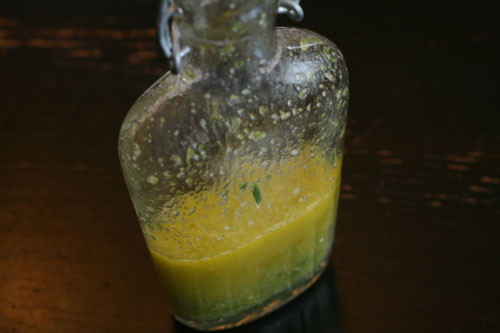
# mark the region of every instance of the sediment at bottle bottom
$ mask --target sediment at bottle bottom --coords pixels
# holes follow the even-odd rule
[[[304,292],[316,282],[324,271],[329,261],[330,256],[329,254],[319,263],[314,272],[297,281],[293,286],[284,289],[266,300],[262,304],[255,305],[229,317],[220,318],[216,320],[208,321],[191,320],[178,315],[174,313],[175,319],[186,326],[202,331],[214,331],[234,328],[255,321],[269,313],[281,308]]]

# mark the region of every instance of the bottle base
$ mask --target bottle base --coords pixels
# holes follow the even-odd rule
[[[314,272],[299,281],[291,288],[285,289],[262,303],[248,309],[236,315],[211,321],[200,322],[182,318],[174,314],[174,318],[181,323],[191,328],[202,331],[213,331],[229,329],[243,325],[254,321],[283,306],[301,294],[316,282],[325,269],[328,263],[329,255],[327,258],[318,265]]]

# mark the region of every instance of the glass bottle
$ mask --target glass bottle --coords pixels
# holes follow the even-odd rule
[[[184,324],[202,330],[229,328],[251,321],[283,305],[315,282],[327,264],[333,239],[339,189],[348,98],[348,74],[343,57],[335,44],[315,33],[297,28],[275,28],[275,16],[279,11],[300,17],[300,6],[291,0],[176,0],[174,4],[164,0],[162,9],[177,15],[160,28],[167,27],[167,53],[172,59],[172,68],[178,75],[168,72],[140,97],[126,116],[119,137],[119,155],[126,182],[149,250],[175,317]]]

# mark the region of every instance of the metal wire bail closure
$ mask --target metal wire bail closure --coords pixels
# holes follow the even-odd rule
[[[297,22],[302,20],[304,16],[304,12],[302,8],[299,3],[300,0],[294,1],[296,0],[279,0],[278,5],[278,14],[287,14],[288,17],[294,21],[298,21]]]
[[[182,69],[181,59],[190,51],[189,47],[180,48],[178,34],[178,30],[173,19],[175,15],[181,14],[181,9],[176,6],[172,2],[172,0],[162,0],[160,6],[160,12],[158,26],[159,43],[168,61],[170,69],[173,74],[179,74]]]

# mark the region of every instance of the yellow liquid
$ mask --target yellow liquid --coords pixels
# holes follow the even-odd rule
[[[243,314],[254,317],[256,312],[268,312],[269,308],[263,307],[276,295],[285,292],[290,296],[298,285],[305,284],[321,270],[320,266],[328,257],[332,241],[340,180],[340,159],[336,166],[330,161],[307,157],[304,151],[299,158],[284,163],[280,166],[256,169],[244,164],[238,169],[241,175],[223,190],[217,189],[181,198],[176,205],[167,209],[158,217],[157,222],[164,222],[161,229],[145,230],[146,240],[154,263],[175,315],[185,321],[224,323],[224,317],[245,321]]]

